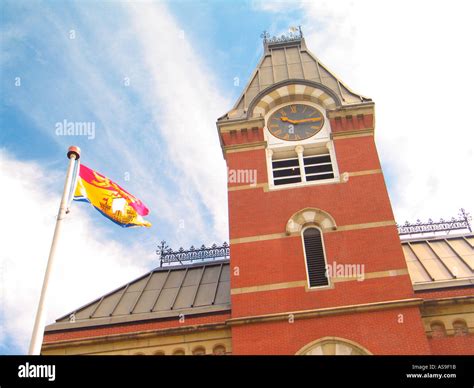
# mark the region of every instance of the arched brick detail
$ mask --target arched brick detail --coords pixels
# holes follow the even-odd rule
[[[335,93],[325,86],[316,82],[300,80],[293,80],[275,84],[259,93],[252,101],[248,110],[248,118],[263,116],[278,105],[294,101],[311,101],[323,107],[328,110],[337,108],[341,104],[339,99]]]
[[[316,208],[305,208],[293,214],[288,221],[286,225],[286,234],[289,235],[293,233],[300,233],[304,226],[315,225],[319,227],[323,232],[337,229],[336,223],[334,219],[330,214],[323,210]]]

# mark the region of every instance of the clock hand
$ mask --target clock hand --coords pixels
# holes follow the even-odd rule
[[[280,117],[281,121],[288,122],[292,124],[296,124],[296,122],[295,121],[290,119],[287,117],[281,117],[281,119]]]
[[[289,122],[289,123],[293,124],[297,124],[307,122],[313,122],[320,121],[321,119],[321,117],[316,118],[312,118],[297,120],[292,120],[287,117],[280,117],[281,121]]]
[[[298,120],[294,120],[294,123],[299,124],[297,123],[312,122],[316,122],[321,120],[321,117],[317,117],[319,118],[311,118]]]
[[[288,123],[294,124],[295,122],[287,117],[280,117],[281,122],[282,121],[286,121]]]

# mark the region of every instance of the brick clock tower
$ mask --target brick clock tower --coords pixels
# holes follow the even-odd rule
[[[420,299],[415,298],[374,141],[374,103],[371,99],[353,92],[308,50],[301,32],[273,39],[264,33],[264,55],[232,110],[217,120],[217,125],[223,152],[229,171],[228,195],[231,255],[230,267],[232,316],[231,321],[233,354],[429,354],[430,350],[420,315]]]

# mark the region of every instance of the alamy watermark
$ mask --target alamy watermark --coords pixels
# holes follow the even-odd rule
[[[55,365],[36,365],[26,362],[25,364],[18,367],[18,378],[44,378],[50,381],[55,381]]]
[[[362,281],[365,280],[365,264],[341,264],[334,261],[333,263],[326,266],[326,276],[329,278],[354,278],[358,281]]]
[[[65,119],[61,122],[56,122],[55,127],[55,132],[57,136],[87,136],[88,139],[91,140],[95,138],[95,122],[89,121],[80,122],[76,121],[69,121]]]
[[[249,184],[254,187],[257,183],[257,170],[253,169],[228,169],[228,182],[231,183],[242,183]]]

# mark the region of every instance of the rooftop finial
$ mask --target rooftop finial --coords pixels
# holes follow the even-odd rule
[[[283,34],[279,36],[272,36],[265,30],[262,32],[261,37],[263,41],[264,46],[275,44],[282,44],[286,43],[299,42],[303,37],[301,26],[295,27],[297,26],[291,26],[287,35]]]
[[[270,35],[265,29],[260,36],[260,37],[264,39],[263,40],[264,45],[265,45],[270,37]]]

